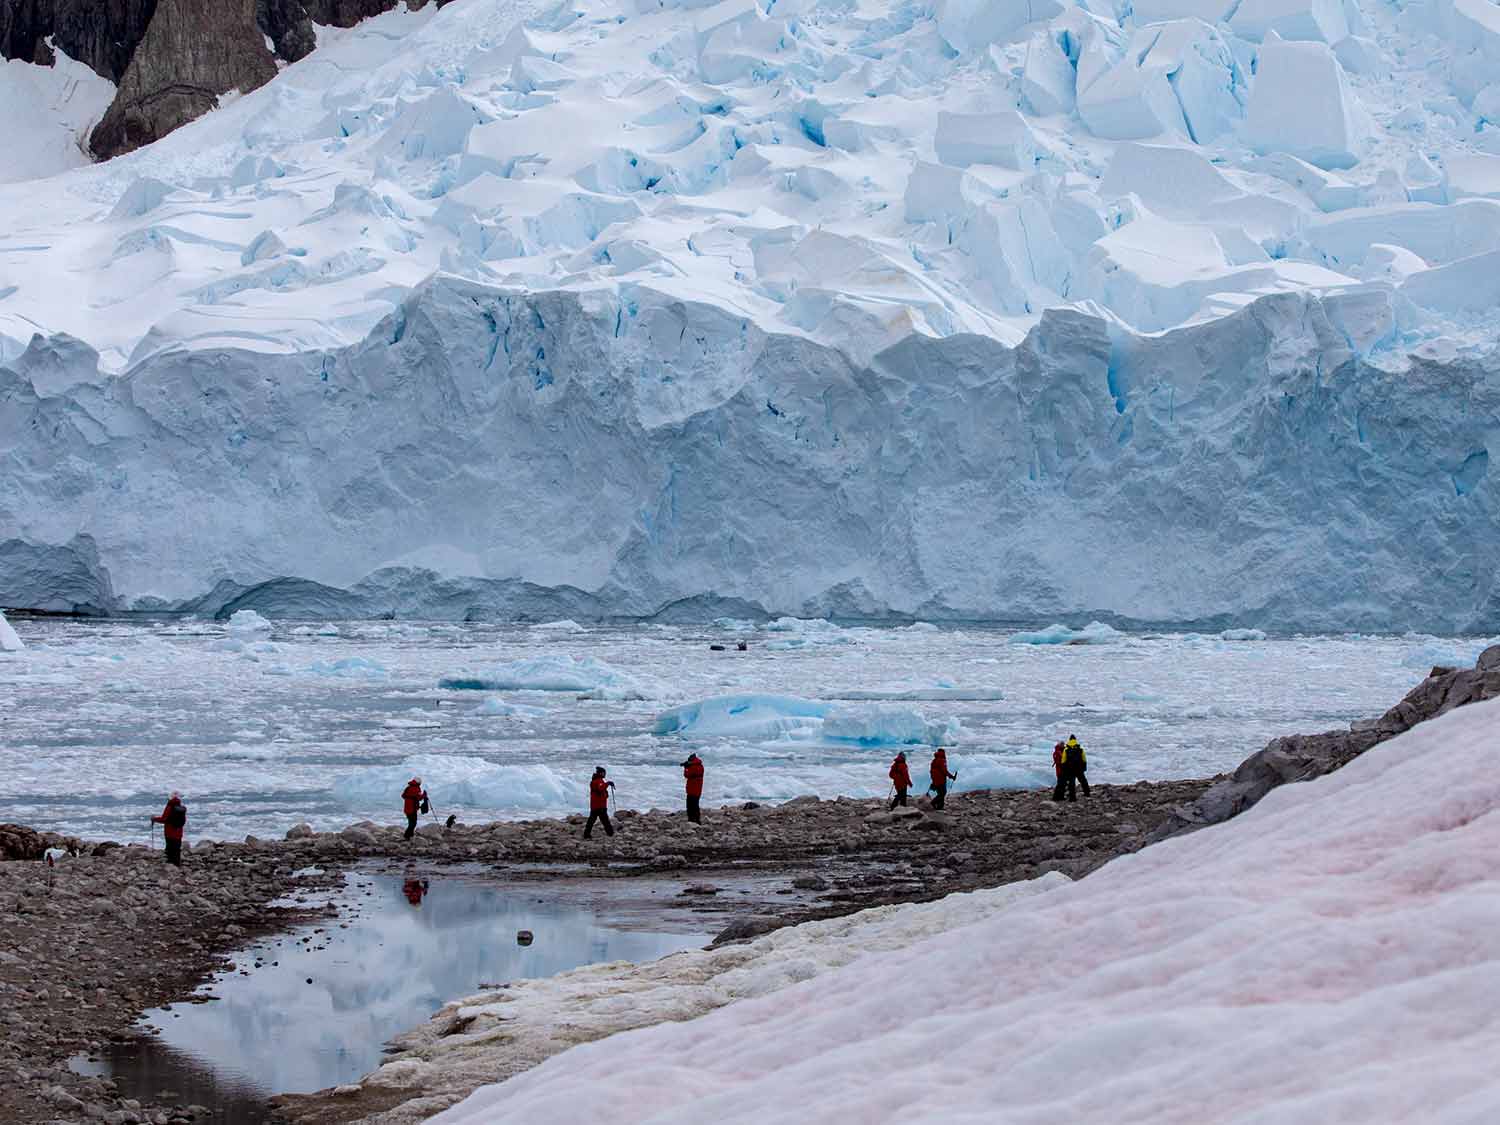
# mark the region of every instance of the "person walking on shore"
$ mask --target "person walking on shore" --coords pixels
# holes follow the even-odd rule
[[[1067,740],[1061,744],[1061,753],[1059,763],[1059,774],[1053,796],[1054,801],[1077,801],[1077,787],[1081,784],[1085,798],[1090,795],[1090,789],[1086,774],[1087,761],[1085,752],[1075,735],[1070,734]],[[1055,761],[1059,757],[1055,753]]]
[[[428,795],[422,785],[421,777],[413,777],[407,784],[402,793],[403,809],[408,823],[403,837],[409,841],[415,833],[419,813],[429,806]]]
[[[700,800],[703,788],[704,764],[694,751],[682,765],[685,779],[687,815],[689,821],[696,824],[701,823]]]
[[[590,782],[590,810],[583,835],[584,839],[590,839],[595,821],[601,822],[607,836],[611,837],[615,834],[608,814],[609,791],[614,788],[614,783],[605,779],[606,771],[604,767],[597,767]]]
[[[943,810],[949,780],[956,780],[957,774],[948,771],[945,748],[939,747],[935,752],[930,768],[931,788],[934,792],[932,803],[933,809]]]
[[[887,810],[900,806],[907,807],[907,794],[911,784],[910,774],[904,751],[899,751],[888,772],[895,791]]]
[[[153,824],[161,824],[163,828],[165,858],[170,863],[181,867],[181,857],[187,812],[179,792],[173,791],[161,814],[151,818]]]

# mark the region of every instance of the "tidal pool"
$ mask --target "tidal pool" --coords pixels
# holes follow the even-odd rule
[[[235,957],[235,965],[200,989],[200,1002],[180,1003],[146,1013],[140,1040],[109,1045],[101,1056],[75,1059],[75,1070],[113,1077],[121,1097],[207,1106],[221,1122],[257,1122],[265,1119],[265,1099],[274,1094],[309,1092],[352,1081],[379,1065],[387,1041],[423,1021],[448,1001],[477,990],[481,985],[548,976],[586,964],[613,960],[646,961],[708,943],[709,935],[617,929],[603,923],[597,908],[557,901],[542,884],[500,886],[476,876],[415,866],[399,873],[354,871],[335,900],[340,916],[253,943]],[[517,942],[520,930],[533,934],[530,945]]]

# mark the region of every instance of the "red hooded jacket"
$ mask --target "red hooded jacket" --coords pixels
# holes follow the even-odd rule
[[[171,815],[174,810],[174,806],[181,807],[182,803],[178,800],[171,798],[165,806],[162,814],[152,818],[152,823],[159,823],[163,825],[163,835],[165,839],[180,842],[183,838],[186,819],[185,809],[181,824],[173,824]]]
[[[692,797],[701,797],[703,788],[704,766],[701,760],[695,755],[691,755],[683,767],[686,786],[686,795]]]
[[[897,757],[893,762],[889,772],[889,776],[898,790],[908,790],[911,786],[911,779],[906,759]]]
[[[590,811],[606,811],[608,807],[608,790],[609,784],[606,779],[595,776],[590,780]]]
[[[930,775],[933,788],[945,789],[949,780],[946,759],[945,750],[939,749],[935,754],[930,767]]]
[[[414,781],[408,783],[402,794],[404,813],[408,816],[412,816],[418,813],[422,799],[426,796],[425,790]]]
[[[1061,779],[1064,751],[1064,745],[1061,741],[1055,744],[1052,759],[1056,777]]]

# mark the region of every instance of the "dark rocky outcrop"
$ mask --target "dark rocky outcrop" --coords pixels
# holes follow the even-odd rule
[[[1348,730],[1277,738],[1203,793],[1196,801],[1173,812],[1148,838],[1149,843],[1230,819],[1254,805],[1271,790],[1283,784],[1307,780],[1333,772],[1376,745],[1398,735],[1427,720],[1466,704],[1500,697],[1500,644],[1484,650],[1473,669],[1433,668],[1427,678],[1378,719],[1355,721]]]
[[[157,6],[157,0],[0,0],[0,56],[34,62],[40,65],[52,65],[55,56],[46,41],[50,37],[57,48],[69,56],[84,63],[101,76],[118,83],[124,75],[135,50],[145,34]]]
[[[248,93],[276,75],[275,59],[295,63],[316,47],[315,24],[349,27],[395,7],[401,0],[0,0],[0,57],[52,66],[56,56],[47,41],[121,87],[114,102],[90,138],[90,151],[105,159],[151,142],[215,106],[218,96],[235,89]],[[423,8],[431,0],[407,0],[411,8]],[[440,7],[451,0],[435,0]]]
[[[91,151],[105,158],[148,144],[215,107],[220,96],[234,89],[246,93],[268,82],[277,72],[275,61],[254,21],[255,0],[162,0],[121,81],[115,99],[89,139]]]

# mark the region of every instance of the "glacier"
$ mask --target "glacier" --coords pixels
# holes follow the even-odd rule
[[[319,31],[317,49],[262,86],[141,150],[93,167],[40,157],[0,177],[0,605],[57,612],[556,620],[832,617],[1266,629],[1493,631],[1500,623],[1494,556],[1500,533],[1490,448],[1500,439],[1500,90],[1494,5],[1309,0],[890,4],[466,0]],[[65,134],[100,91],[71,91],[67,58],[56,72],[13,61],[5,80]]]

